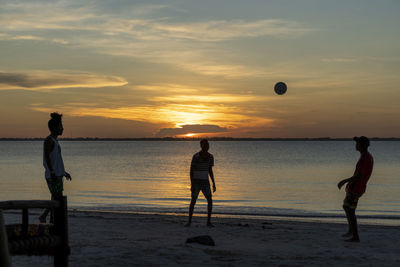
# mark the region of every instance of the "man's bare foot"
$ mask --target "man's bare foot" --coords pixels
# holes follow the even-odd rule
[[[346,238],[345,242],[360,242],[360,240],[361,239],[357,238],[351,237],[353,238],[347,239]]]
[[[187,224],[186,223],[184,227],[190,227],[191,225],[191,223],[189,221]]]
[[[354,235],[350,232],[348,232],[344,234],[343,233],[342,237],[351,237]]]
[[[211,222],[207,222],[207,227],[211,227],[209,228],[215,227]]]

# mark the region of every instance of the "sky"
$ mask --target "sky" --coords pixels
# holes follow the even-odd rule
[[[64,137],[95,137],[118,138],[206,136],[286,138],[319,137],[341,138],[362,135],[373,137],[400,137],[400,49],[400,1],[350,0],[293,0],[261,1],[211,0],[132,1],[124,0],[102,1],[40,1],[0,0],[0,137],[28,138],[48,135],[47,123],[51,112],[63,113]],[[274,94],[274,86],[279,81],[286,82],[288,89],[285,95]]]

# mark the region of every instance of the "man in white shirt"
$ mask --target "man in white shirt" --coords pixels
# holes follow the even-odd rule
[[[50,113],[51,118],[48,123],[48,126],[51,133],[44,141],[43,159],[43,163],[45,170],[45,176],[48,187],[51,194],[51,199],[54,200],[60,199],[63,195],[63,177],[65,176],[67,180],[72,180],[70,174],[65,171],[62,157],[61,152],[61,148],[58,142],[57,137],[62,135],[63,132],[62,115],[57,113]],[[46,208],[43,213],[39,218],[41,223],[46,223],[46,218],[50,210]],[[51,216],[50,222],[53,222],[53,216]]]

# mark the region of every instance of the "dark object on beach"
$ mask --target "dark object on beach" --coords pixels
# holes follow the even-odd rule
[[[64,196],[58,200],[27,200],[5,201],[0,201],[0,211],[5,210],[22,210],[22,224],[13,224],[7,225],[1,224],[0,232],[1,236],[0,240],[3,241],[0,261],[0,267],[9,266],[3,262],[12,256],[17,255],[26,255],[30,256],[37,255],[45,255],[54,256],[54,267],[68,267],[68,258],[70,251],[68,237],[68,220],[67,197]],[[29,209],[36,209],[41,208],[54,209],[54,224],[49,225],[43,224],[29,224]],[[0,212],[0,221],[3,221],[3,214]]]
[[[186,243],[198,243],[203,245],[214,246],[215,246],[215,243],[211,236],[207,235],[202,235],[204,236],[199,236],[188,238],[186,241]]]

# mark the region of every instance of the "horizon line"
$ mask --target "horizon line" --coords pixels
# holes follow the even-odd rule
[[[199,141],[205,139],[212,141],[350,141],[354,139],[352,137],[344,138],[322,137],[301,137],[295,138],[279,137],[275,138],[263,137],[151,137],[129,138],[116,138],[94,137],[62,137],[58,140],[71,141]],[[5,137],[0,137],[0,141],[41,141],[46,138],[40,137],[15,138]],[[369,140],[376,141],[400,141],[400,137],[373,137]]]

